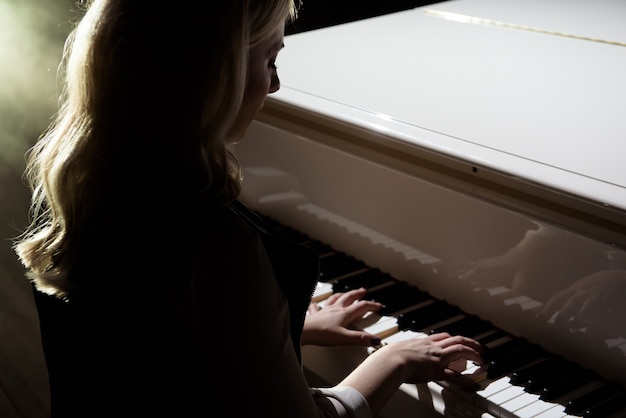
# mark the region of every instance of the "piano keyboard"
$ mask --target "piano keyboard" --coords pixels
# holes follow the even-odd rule
[[[618,384],[610,382],[568,360],[550,353],[539,346],[497,328],[477,316],[465,313],[457,307],[435,298],[414,286],[398,280],[348,255],[336,251],[332,248],[274,220],[264,218],[285,236],[295,242],[308,245],[320,255],[320,279],[312,300],[321,305],[332,294],[362,287],[369,289],[366,298],[380,302],[383,306],[379,313],[367,315],[354,324],[355,328],[365,330],[380,337],[383,345],[405,338],[423,337],[438,332],[464,335],[478,340],[486,349],[484,354],[485,364],[481,366],[470,363],[461,365],[458,370],[474,379],[481,387],[473,394],[445,382],[433,382],[417,385],[404,384],[399,390],[422,402],[428,402],[431,409],[444,416],[461,417],[503,418],[626,417],[626,389]],[[346,366],[346,370],[353,369],[367,354],[368,350],[351,346],[347,351],[353,364]],[[409,408],[405,416],[417,416]]]

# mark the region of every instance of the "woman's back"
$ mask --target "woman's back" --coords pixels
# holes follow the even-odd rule
[[[81,277],[79,282],[86,284],[65,302],[35,291],[42,332],[42,338],[50,375],[53,417],[146,416],[158,413],[173,416],[203,416],[218,403],[211,399],[211,386],[219,382],[218,371],[221,362],[216,359],[214,372],[207,368],[206,359],[210,354],[197,352],[196,340],[214,339],[208,327],[208,314],[225,314],[219,295],[206,293],[214,281],[216,293],[223,284],[223,271],[243,254],[220,250],[226,234],[236,242],[251,231],[227,209],[182,214],[163,221],[162,225],[146,225],[127,239],[121,239],[108,249],[94,240],[86,244],[82,250]],[[255,263],[255,259],[248,259],[246,263]]]

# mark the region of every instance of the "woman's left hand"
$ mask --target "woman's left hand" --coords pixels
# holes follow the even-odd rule
[[[335,346],[342,345],[357,345],[366,346],[377,345],[381,342],[377,336],[363,331],[349,329],[348,326],[356,320],[362,318],[366,313],[379,311],[381,303],[359,299],[367,293],[367,289],[358,289],[343,293],[335,293],[326,300],[322,310],[316,303],[311,303],[305,320],[302,337],[302,345],[309,345]]]

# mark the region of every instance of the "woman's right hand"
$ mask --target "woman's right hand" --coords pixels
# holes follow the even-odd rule
[[[469,360],[479,364],[483,362],[480,354],[482,350],[480,344],[475,340],[461,336],[452,336],[446,333],[440,333],[421,338],[416,338],[390,343],[377,350],[365,359],[339,386],[349,386],[358,390],[366,399],[374,416],[378,413],[399,387],[403,383],[421,383],[444,380],[458,384],[469,390],[475,389],[476,385],[472,380],[453,369],[453,364]]]
[[[457,372],[454,364],[458,365],[460,361],[472,361],[478,364],[482,364],[482,359],[480,354],[482,350],[481,345],[475,340],[458,335],[452,336],[447,333],[438,333],[422,338],[416,338],[392,343],[380,349],[388,357],[397,357],[400,362],[404,362],[405,376],[403,381],[407,383],[421,383],[432,381],[446,380],[465,386],[469,385],[473,386],[473,381]]]

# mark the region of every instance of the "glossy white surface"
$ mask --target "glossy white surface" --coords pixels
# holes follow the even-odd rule
[[[564,227],[565,212],[546,211],[540,219],[507,203],[510,196],[487,198],[478,183],[486,166],[516,187],[526,182],[544,185],[554,194],[573,194],[599,203],[601,218],[604,202],[617,209],[618,219],[623,221],[626,204],[625,124],[619,119],[626,104],[626,83],[621,83],[626,63],[626,47],[527,30],[450,21],[416,9],[407,12],[288,37],[278,63],[283,86],[235,149],[244,171],[242,200],[254,209],[417,287],[494,323],[499,327],[626,385],[626,251],[613,244],[617,230],[613,235],[582,217]],[[443,3],[426,8],[564,32],[578,31],[579,36],[625,41],[626,13],[622,1],[538,0],[462,0]],[[331,382],[352,368],[365,355],[363,350],[330,350],[307,347],[304,364]],[[412,160],[393,159],[393,153],[376,154],[381,144],[387,149],[424,158],[432,150],[468,172],[452,187],[430,167],[406,167]],[[415,416],[415,398],[430,404],[430,410],[443,410],[448,392],[433,384],[427,397],[413,385],[403,385],[393,416]],[[345,139],[346,134],[363,141],[364,154]],[[564,415],[561,404],[550,410]],[[449,404],[461,405],[454,395]],[[551,315],[540,315],[547,306]]]
[[[244,170],[243,201],[251,207],[335,248],[361,260],[419,288],[492,322],[498,327],[538,343],[550,351],[561,354],[614,380],[624,380],[626,375],[626,324],[622,319],[626,313],[626,252],[610,245],[419,178],[398,171],[392,166],[379,165],[276,126],[254,122],[244,140],[235,148]],[[543,308],[557,300],[561,301],[545,316],[538,316]],[[559,315],[569,299],[569,314]]]
[[[626,209],[626,124],[621,121],[626,105],[626,83],[622,82],[626,66],[626,46],[572,37],[589,37],[597,40],[626,43],[626,3],[617,1],[532,1],[458,0],[287,37],[285,50],[280,55],[278,63],[283,87],[273,100],[293,103],[317,113],[327,114],[457,158],[621,209]],[[455,21],[448,15],[433,14],[433,10],[530,28],[534,30],[505,27],[483,22]],[[534,29],[557,32],[573,36],[562,36],[539,32]]]

